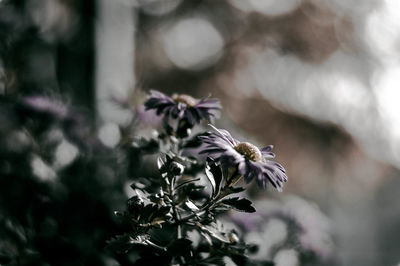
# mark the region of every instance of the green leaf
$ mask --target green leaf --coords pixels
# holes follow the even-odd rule
[[[212,187],[212,195],[215,195],[216,193],[216,184],[215,179],[211,171],[209,166],[207,165],[205,169],[205,172],[208,179],[209,180]]]
[[[233,198],[226,199],[221,201],[221,203],[228,205],[235,209],[239,211],[244,212],[252,213],[256,211],[254,207],[250,205],[253,203],[249,200],[243,198],[239,199],[239,197],[235,197]]]
[[[221,196],[223,197],[233,194],[239,193],[245,190],[245,188],[241,187],[224,187],[224,188],[221,192]]]
[[[207,160],[207,164],[205,170],[206,175],[210,182],[212,186],[213,196],[217,195],[220,191],[221,181],[222,183],[222,176],[223,178],[222,172],[219,166],[215,163],[213,159],[208,157]]]

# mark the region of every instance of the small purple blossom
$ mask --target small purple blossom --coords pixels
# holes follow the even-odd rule
[[[205,154],[217,161],[225,168],[236,167],[237,171],[244,179],[248,183],[255,179],[260,187],[267,188],[268,182],[274,186],[278,191],[282,191],[283,182],[287,181],[286,171],[279,163],[269,160],[275,157],[274,153],[271,151],[274,146],[270,145],[261,149],[261,150],[252,144],[247,142],[241,142],[233,138],[229,132],[222,129],[218,129],[211,125],[216,132],[210,133],[210,135],[200,137],[206,145],[205,149],[199,153],[201,154]]]
[[[42,96],[29,96],[22,99],[22,105],[26,108],[30,109],[33,111],[40,113],[47,113],[55,117],[55,118],[62,119],[66,118],[68,114],[68,109],[66,105],[60,101],[46,97]]]
[[[162,115],[166,118],[172,117],[174,119],[186,119],[192,126],[199,123],[204,119],[210,121],[217,116],[221,107],[219,101],[215,99],[211,99],[207,98],[203,99],[196,99],[188,95],[184,94],[175,94],[170,97],[158,91],[152,90],[149,92],[151,93],[148,99],[145,103],[146,110],[155,109],[157,115]]]

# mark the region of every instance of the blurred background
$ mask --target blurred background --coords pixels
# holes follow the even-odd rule
[[[221,100],[223,108],[222,118],[216,125],[232,130],[239,139],[248,138],[261,145],[273,144],[277,158],[287,169],[289,180],[282,194],[253,190],[254,198],[260,199],[259,208],[264,208],[261,199],[270,197],[296,209],[293,200],[312,202],[306,211],[298,213],[299,220],[312,221],[309,230],[314,230],[313,219],[320,219],[324,226],[315,230],[327,231],[334,236],[332,240],[323,239],[316,242],[322,252],[335,252],[336,257],[332,265],[397,265],[400,261],[400,173],[400,89],[400,2],[396,0],[192,0],[84,0],[0,0],[0,94],[15,96],[42,94],[50,96],[61,94],[67,103],[86,113],[100,129],[99,138],[106,148],[115,146],[121,138],[120,128],[132,122],[132,113],[115,102],[128,103],[136,109],[144,98],[142,93],[154,88],[170,95],[174,92],[191,94],[199,98],[210,95]],[[64,159],[77,152],[67,145],[61,151]],[[298,265],[296,261],[284,260],[292,254],[281,256],[279,265]]]

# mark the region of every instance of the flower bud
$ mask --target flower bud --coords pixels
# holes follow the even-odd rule
[[[175,175],[179,175],[183,174],[184,170],[184,166],[181,164],[177,162],[172,162],[170,165],[170,172]]]

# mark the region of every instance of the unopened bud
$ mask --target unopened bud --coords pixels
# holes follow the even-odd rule
[[[231,243],[233,244],[239,242],[239,238],[237,234],[233,232],[231,232],[228,234],[228,238],[230,242]]]
[[[170,166],[170,172],[175,175],[179,175],[183,174],[184,170],[184,166],[181,164],[177,162],[172,162]]]

